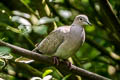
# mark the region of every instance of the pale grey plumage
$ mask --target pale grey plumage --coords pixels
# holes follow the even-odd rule
[[[46,38],[41,41],[41,43],[32,51],[38,51],[44,54],[45,55],[52,56],[56,56],[63,59],[66,59],[73,55],[73,54],[77,52],[77,51],[84,42],[85,40],[85,36],[84,25],[86,25],[90,24],[90,23],[86,15],[80,15],[76,16],[72,24],[73,25],[68,26],[64,26],[60,27],[55,30],[52,31]],[[26,63],[33,62],[33,60],[28,59],[21,57],[15,60],[18,62],[22,62]]]
[[[73,25],[68,26],[64,26],[60,27],[53,31],[40,43],[36,49],[37,50],[38,50],[44,54],[50,56],[56,56],[61,58],[66,59],[74,54],[84,42],[85,38],[85,33],[83,25],[88,24],[89,22],[88,18],[86,17],[88,16],[82,15],[78,15],[75,19],[73,23],[71,24]]]
[[[72,27],[70,26],[63,26],[65,27],[60,27],[52,32],[40,43],[36,49],[43,53],[44,54],[48,55],[49,56],[57,56],[62,58],[65,59],[69,57],[74,53],[77,51],[80,46],[84,41],[85,37],[84,29],[79,27],[76,28],[78,28],[77,30],[79,31],[75,32],[73,31],[72,33],[71,30]],[[73,27],[74,28],[75,26],[76,25],[72,25]],[[72,30],[74,30],[73,28]],[[77,37],[79,38],[76,38]]]

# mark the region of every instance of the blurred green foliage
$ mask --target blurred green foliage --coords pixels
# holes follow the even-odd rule
[[[86,26],[85,28],[86,32],[86,42],[74,56],[72,56],[72,60],[73,64],[79,67],[83,68],[101,75],[112,79],[113,80],[120,80],[120,26],[120,1],[118,0],[10,0],[12,1],[6,0],[1,0],[0,3],[0,39],[1,39],[14,45],[22,47],[31,50],[35,47],[35,44],[40,43],[40,41],[44,38],[54,29],[55,29],[60,26],[65,25],[70,25],[72,22],[75,16],[79,14],[86,14],[89,18],[90,22],[94,25],[90,26]],[[34,69],[39,71],[42,72],[42,76],[35,76],[34,71],[29,72],[27,76],[24,76],[26,73],[28,69],[25,69],[29,66],[20,66],[16,63],[11,62],[15,59],[20,56],[14,54],[12,59],[11,56],[11,52],[9,48],[2,46],[0,46],[0,58],[4,58],[7,62],[8,64],[3,71],[1,69],[0,77],[6,80],[25,80],[29,79],[34,80],[38,79],[49,80],[52,78],[52,80],[71,80],[69,79],[76,80],[84,80],[84,77],[83,79],[79,76],[70,74],[66,74],[62,73],[56,69],[55,68],[51,68],[44,64],[32,64],[28,65],[30,66]],[[4,66],[4,60],[0,60],[0,66]],[[19,66],[19,71],[17,67],[17,66]],[[26,70],[26,72],[23,71],[23,69]],[[8,59],[10,58],[11,60]]]

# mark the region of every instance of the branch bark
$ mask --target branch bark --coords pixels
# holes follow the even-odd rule
[[[69,68],[66,66],[68,65],[63,62],[60,62],[59,66],[53,64],[53,61],[51,57],[49,57],[39,54],[35,52],[30,51],[26,49],[18,47],[13,45],[0,40],[0,46],[6,46],[10,48],[14,51],[15,51],[16,54],[23,56],[28,58],[33,59],[37,61],[42,62],[48,64],[52,66],[55,66],[58,70],[63,71],[69,73],[71,73],[82,76],[83,77],[88,78],[90,80],[111,80],[109,79],[94,73],[88,71],[81,68],[77,67],[73,65],[71,66],[72,68],[70,71]]]

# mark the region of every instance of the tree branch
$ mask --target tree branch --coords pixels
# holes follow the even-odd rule
[[[0,40],[0,46],[6,46],[10,48],[14,51],[16,52],[14,53],[28,58],[33,59],[37,61],[45,63],[53,66],[53,65],[58,69],[61,71],[68,72],[66,73],[71,73],[82,76],[83,77],[93,80],[111,80],[109,79],[94,73],[88,71],[80,68],[73,65],[71,67],[73,68],[70,70],[68,69],[67,64],[63,63],[65,62],[60,62],[60,65],[58,66],[53,64],[53,61],[51,57],[49,57],[39,54],[35,52],[30,51],[26,49],[18,47],[13,45]]]

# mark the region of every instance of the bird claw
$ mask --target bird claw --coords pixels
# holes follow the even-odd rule
[[[58,57],[54,56],[53,57],[53,64],[56,64],[58,66],[60,63],[60,61]],[[64,61],[71,71],[72,67],[72,63],[67,60],[64,60]]]
[[[72,63],[67,60],[65,60],[65,62],[71,71],[72,67]]]
[[[59,58],[55,56],[53,56],[53,64],[59,65]]]

